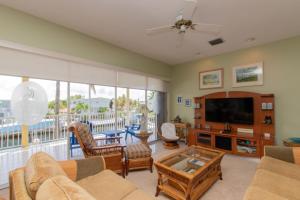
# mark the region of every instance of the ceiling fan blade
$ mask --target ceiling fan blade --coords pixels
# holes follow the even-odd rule
[[[178,48],[182,47],[184,40],[185,33],[178,33],[178,34],[177,38],[178,36],[177,41],[176,48]]]
[[[171,31],[173,28],[173,26],[171,25],[167,25],[169,26],[162,26],[149,29],[146,30],[147,35],[153,35],[165,32]]]
[[[197,0],[185,0],[184,9],[183,7],[182,14],[183,18],[188,20],[192,20],[193,17],[196,11],[197,7],[197,2],[198,4]]]
[[[218,35],[221,31],[222,26],[221,25],[211,24],[198,23],[194,23],[192,26],[192,30],[194,30],[198,32],[210,34],[214,35]]]

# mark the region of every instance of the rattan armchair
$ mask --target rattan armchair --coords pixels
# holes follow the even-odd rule
[[[70,125],[68,129],[69,131],[74,133],[79,143],[85,157],[86,158],[97,156],[103,156],[106,164],[106,168],[115,171],[116,173],[120,173],[124,178],[125,174],[124,149],[125,146],[121,145],[120,141],[122,137],[96,138],[95,139],[89,129],[88,125],[79,122],[75,122]]]

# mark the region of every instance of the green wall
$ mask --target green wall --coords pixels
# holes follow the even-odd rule
[[[176,104],[176,96],[181,95],[185,98],[190,98],[220,91],[232,91],[236,90],[243,91],[250,91],[262,93],[275,93],[275,103],[276,109],[275,113],[276,131],[276,139],[278,144],[281,144],[281,140],[287,137],[296,136],[300,137],[300,37],[296,37],[269,44],[241,50],[234,52],[220,55],[187,63],[175,66],[172,74],[171,93],[171,118],[179,114],[185,120],[193,123],[193,108],[187,108],[183,105]],[[258,61],[264,61],[264,86],[232,88],[232,66],[254,63]],[[219,89],[199,90],[198,81],[198,72],[215,68],[224,68],[224,89]]]
[[[92,60],[97,62],[109,64],[142,72],[169,78],[172,73],[172,77],[170,105],[171,117],[175,117],[178,113],[184,120],[193,122],[193,112],[192,108],[187,108],[182,105],[177,105],[176,100],[176,95],[181,95],[185,98],[191,98],[197,96],[201,96],[212,92],[236,90],[251,91],[263,93],[275,93],[276,119],[276,130],[278,143],[283,138],[293,136],[300,136],[300,117],[297,116],[300,111],[300,37],[293,38],[265,45],[242,50],[187,63],[179,65],[173,67],[138,54],[115,46],[69,29],[0,5],[0,40],[6,40],[22,44]],[[259,61],[264,61],[264,85],[252,87],[232,88],[231,83],[232,78],[231,69],[234,66],[252,63]],[[224,89],[198,90],[198,72],[215,68],[224,68]]]
[[[165,77],[170,77],[171,68],[166,64],[154,60],[138,54],[115,46],[80,33],[52,23],[46,21],[21,12],[0,5],[0,40],[6,40],[30,46],[58,52],[91,60],[102,63],[104,63],[152,74]]]

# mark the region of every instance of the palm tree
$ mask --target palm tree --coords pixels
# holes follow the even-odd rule
[[[88,104],[80,102],[78,103],[77,103],[74,109],[75,112],[79,114],[83,112],[86,112],[89,108]]]

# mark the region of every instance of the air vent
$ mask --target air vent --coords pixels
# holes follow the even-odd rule
[[[219,38],[209,41],[210,45],[213,46],[218,45],[224,43],[224,40],[222,38]]]

